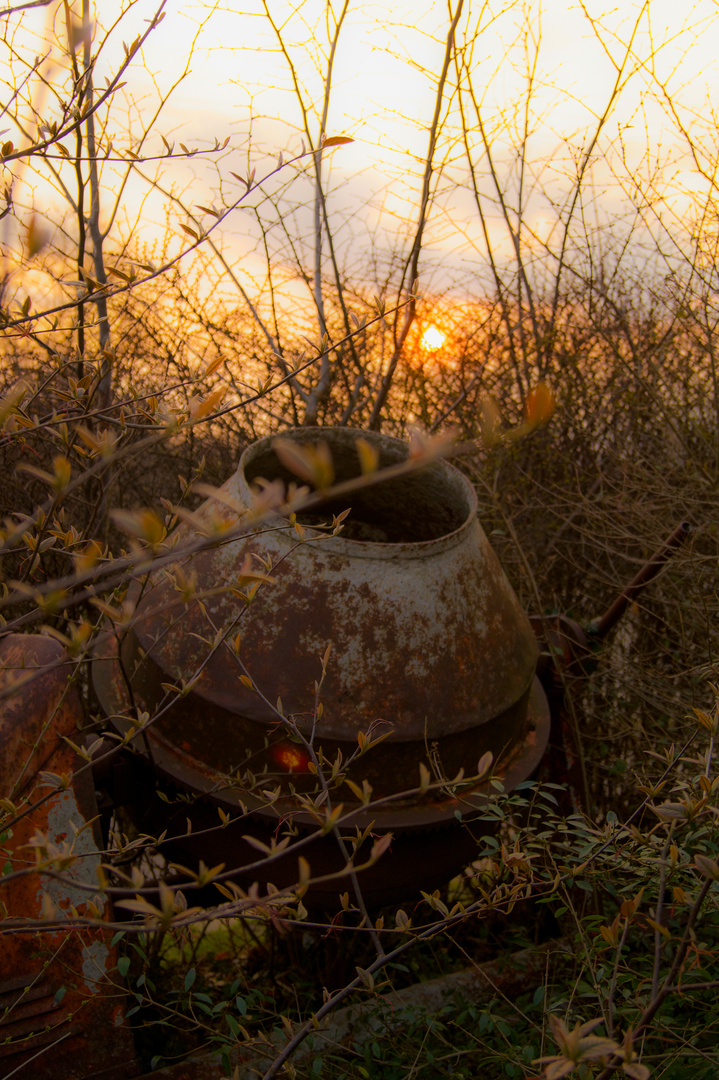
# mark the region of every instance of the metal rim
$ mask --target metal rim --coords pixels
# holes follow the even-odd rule
[[[468,818],[481,812],[489,799],[491,779],[500,780],[508,793],[533,774],[543,755],[549,738],[550,714],[546,696],[535,675],[530,691],[526,716],[521,737],[500,756],[489,776],[474,787],[461,790],[456,794],[432,794],[419,799],[391,795],[377,801],[381,804],[367,810],[358,803],[341,799],[350,818],[348,827],[365,827],[373,822],[379,830],[402,831],[441,827],[456,821],[457,812]],[[299,825],[317,825],[309,815],[298,810],[291,794],[283,796],[270,807],[256,795],[244,791],[229,777],[217,772],[211,776],[198,766],[196,758],[168,740],[158,731],[151,727],[130,740],[134,751],[150,758],[157,772],[174,786],[208,798],[231,811],[243,806],[253,813],[272,820],[287,814]],[[130,700],[123,688],[123,679],[117,658],[117,638],[109,638],[97,652],[92,667],[93,683],[103,709],[116,732],[125,737],[134,726],[127,715]],[[476,729],[478,741],[472,766],[483,752],[480,727]]]
[[[467,478],[452,463],[438,458],[421,470],[424,476],[435,473],[454,486],[458,495],[466,502],[466,511],[461,522],[434,538],[425,540],[403,540],[403,558],[412,557],[405,549],[415,547],[418,557],[425,557],[430,550],[441,550],[454,546],[476,518],[478,507],[476,492]],[[408,460],[408,446],[402,440],[374,432],[344,427],[325,427],[321,428],[293,428],[281,433],[281,437],[300,443],[322,441],[324,436],[335,444],[346,444],[342,449],[353,448],[358,438],[374,443],[378,449],[390,452],[390,458],[382,464],[396,464]],[[325,537],[322,547],[357,558],[390,559],[394,557],[393,551],[394,543],[355,539],[341,535],[336,537]],[[245,505],[250,505],[252,498],[251,482],[259,473],[247,478],[248,467],[263,456],[270,457],[275,436],[266,436],[245,449],[240,459],[237,472],[239,493]],[[308,526],[308,532],[323,535]],[[286,523],[285,518],[277,519]]]

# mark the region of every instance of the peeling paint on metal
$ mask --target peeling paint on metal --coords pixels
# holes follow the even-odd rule
[[[46,892],[61,911],[67,912],[71,906],[76,907],[84,906],[88,898],[88,891],[72,887],[72,881],[87,885],[97,886],[97,870],[101,863],[101,855],[98,849],[91,829],[82,815],[72,788],[56,793],[48,802],[46,820],[47,833],[51,842],[60,846],[66,845],[78,859],[63,874],[62,880],[48,879],[41,883],[38,878],[38,900],[42,902],[42,892]],[[100,915],[104,909],[104,904],[100,901]]]
[[[82,971],[84,982],[91,994],[96,994],[98,987],[98,983],[105,980],[110,966],[110,952],[104,941],[96,941],[91,943],[84,943],[82,949]],[[120,1016],[120,1025],[122,1022],[122,1016]]]

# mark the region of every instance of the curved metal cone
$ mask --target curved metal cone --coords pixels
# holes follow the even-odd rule
[[[154,717],[141,741],[160,773],[191,792],[211,795],[213,803],[256,811],[274,828],[285,814],[301,829],[317,825],[296,803],[294,793],[316,789],[318,760],[327,774],[335,762],[342,786],[337,797],[353,810],[349,825],[408,834],[444,826],[484,806],[488,780],[447,786],[460,772],[473,777],[480,757],[492,753],[494,773],[512,787],[532,773],[546,746],[550,715],[535,675],[536,638],[477,520],[475,492],[460,472],[444,461],[360,487],[349,497],[328,502],[314,516],[298,514],[298,527],[273,512],[253,526],[253,504],[258,487],[296,480],[279,460],[268,437],[245,451],[236,474],[172,535],[178,561],[133,587],[136,610],[133,628],[120,640],[112,640],[97,654],[92,673],[100,700],[118,729],[126,731],[134,707]],[[321,440],[329,447],[336,482],[344,483],[362,476],[357,438],[374,448],[380,470],[402,465],[409,455],[405,443],[374,433],[312,428],[284,434],[305,452]],[[220,538],[214,545],[185,556],[183,552],[205,530]],[[418,788],[422,768],[439,787],[423,796],[401,794]],[[339,536],[319,527],[350,507]],[[364,781],[371,786],[373,806],[365,810],[356,796]],[[262,789],[279,783],[280,798],[268,809]],[[365,755],[357,754],[367,736],[383,739]],[[251,601],[252,573],[262,577]],[[321,690],[322,656],[330,649]]]

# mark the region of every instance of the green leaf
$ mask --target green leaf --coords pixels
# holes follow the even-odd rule
[[[184,983],[184,988],[186,992],[190,990],[194,983],[196,978],[196,969],[193,967],[188,970],[185,976]]]
[[[719,864],[714,860],[704,855],[698,854],[694,856],[694,865],[703,876],[713,881],[719,881]]]

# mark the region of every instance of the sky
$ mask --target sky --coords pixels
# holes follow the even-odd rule
[[[650,66],[653,74],[689,107],[703,107],[707,94],[717,89],[717,4],[710,0],[681,5],[672,0],[624,0],[604,15],[604,4],[588,1],[584,10],[572,0],[545,0],[541,3],[466,3],[460,33],[482,27],[473,56],[474,71],[489,109],[506,109],[525,89],[525,71],[519,34],[527,21],[539,55],[535,79],[535,138],[539,150],[552,147],[556,131],[565,134],[590,126],[603,109],[616,75],[615,66],[641,9],[645,11],[634,40],[635,61],[648,65],[643,77],[630,79],[615,115],[620,122],[630,123]],[[434,77],[441,63],[448,20],[445,4],[403,2],[349,6],[336,54],[328,130],[352,134],[359,144],[345,154],[348,167],[383,168],[388,161],[401,170],[403,153],[423,155],[434,101]],[[261,2],[181,3],[169,1],[164,23],[145,50],[146,63],[165,85],[180,75],[197,34],[191,72],[176,92],[173,117],[200,136],[208,127],[243,137],[250,111],[280,118],[266,129],[276,151],[293,148],[292,127],[299,118],[287,68]],[[322,76],[314,68],[310,33],[326,48],[325,4],[312,0],[296,5],[269,0],[268,9],[283,34],[311,105],[320,103]],[[661,116],[657,110],[652,118],[655,139],[661,134]],[[142,4],[145,17],[154,5]],[[99,11],[115,7],[105,0]]]
[[[678,119],[707,138],[708,103],[717,98],[718,8],[714,0],[678,5],[675,0],[623,0],[612,8],[592,1],[557,0],[473,3],[466,0],[458,37],[473,41],[470,67],[501,181],[516,192],[518,147],[530,68],[533,82],[526,147],[525,212],[528,225],[540,238],[548,239],[569,186],[568,175],[604,112],[635,25],[632,50],[619,95],[602,130],[604,152],[593,167],[591,214],[620,215],[633,176],[650,185],[653,159],[665,161],[664,189],[670,209],[681,216],[701,184],[666,106],[665,89],[678,107]],[[238,194],[233,172],[244,175],[254,167],[258,178],[271,169],[277,154],[294,155],[301,149],[301,113],[288,66],[269,18],[275,22],[294,67],[315,139],[318,133],[328,41],[327,5],[318,1],[252,0],[167,0],[163,22],[152,34],[128,74],[125,94],[136,133],[176,83],[143,149],[163,153],[160,137],[203,151],[216,139],[230,141],[224,152],[145,168],[192,205],[220,206]],[[335,56],[327,134],[347,134],[356,141],[333,151],[328,160],[330,200],[348,260],[355,244],[360,263],[373,243],[389,250],[416,219],[420,181],[448,24],[446,4],[396,2],[349,4]],[[440,195],[428,229],[427,279],[439,288],[453,277],[469,279],[484,258],[478,220],[466,183],[466,164],[456,125],[448,124],[438,146]],[[296,236],[311,235],[312,181],[285,171],[265,185]],[[165,197],[134,175],[123,190],[120,217],[127,231],[139,219],[145,240],[162,235]],[[124,42],[143,32],[160,3],[122,0],[128,10],[103,45],[97,67],[96,85],[121,62]],[[262,276],[265,256],[247,213],[237,212],[222,227],[223,244],[248,278]],[[39,42],[49,23],[61,29],[57,5],[23,14],[21,31]],[[498,257],[512,257],[511,237],[490,205],[490,238]],[[95,42],[119,14],[118,0],[98,0]],[[279,252],[285,240],[277,211],[270,242]],[[479,185],[490,200],[493,194],[483,165]],[[610,162],[621,151],[623,176],[619,180]],[[124,117],[117,115],[117,139],[121,141]],[[472,141],[478,147],[476,121],[470,120]],[[269,222],[270,203],[259,206]]]

